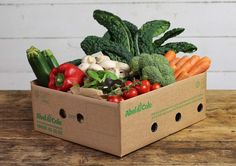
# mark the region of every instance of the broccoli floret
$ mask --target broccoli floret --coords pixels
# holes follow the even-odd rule
[[[155,66],[155,62],[153,60],[152,56],[151,56],[148,54],[143,53],[143,54],[140,55],[139,58],[140,56],[139,61],[139,67],[141,71],[144,67],[149,66]]]
[[[142,71],[142,78],[144,79],[148,79],[153,83],[157,82],[164,86],[168,85],[174,82],[175,82],[174,72],[172,68],[169,66],[169,62],[167,60],[163,55],[155,54],[150,54],[152,55],[146,54],[141,54],[139,60],[139,70]]]
[[[139,62],[140,56],[136,56],[132,58],[129,65],[132,72],[134,73],[138,73],[139,71]]]
[[[154,66],[159,67],[159,65],[169,65],[169,63],[166,58],[162,55],[156,54],[150,54],[152,55],[146,54],[141,54],[140,57],[139,61],[139,65],[141,69],[147,66]]]
[[[165,78],[162,83],[162,86],[165,86],[171,84],[175,82],[175,77],[174,77],[170,75],[165,75]]]
[[[130,64],[131,71],[132,71],[135,73],[140,73],[142,78],[142,79],[146,79],[150,80],[151,83],[159,83],[163,86],[165,86],[175,82],[174,72],[172,68],[169,66],[169,62],[167,60],[163,55],[155,54],[151,54],[151,55],[142,53],[140,56],[133,57]]]
[[[168,61],[163,55],[157,54],[150,54],[152,55],[148,55],[152,57],[153,61],[153,62],[155,65],[156,66],[160,65],[160,64],[164,65],[168,65],[169,67],[169,62]]]
[[[153,83],[157,83],[157,82],[161,84],[162,84],[163,80],[162,74],[161,73],[157,67],[153,66],[147,66],[143,68],[142,71],[142,79],[148,79],[153,85]]]

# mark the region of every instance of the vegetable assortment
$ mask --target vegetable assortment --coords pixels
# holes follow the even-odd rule
[[[169,30],[170,26],[170,22],[163,20],[155,20],[146,22],[139,28],[135,25],[127,20],[123,20],[117,16],[109,12],[100,10],[95,10],[93,16],[96,21],[108,30],[102,37],[92,36],[87,36],[81,43],[81,47],[84,51],[86,55],[82,58],[66,62],[60,65],[53,54],[51,50],[47,49],[42,51],[32,45],[26,52],[28,61],[37,79],[37,83],[41,86],[47,87],[52,89],[71,93],[77,95],[81,95],[98,99],[103,99],[112,102],[118,103],[123,101],[158,89],[173,83],[207,71],[212,61],[207,57],[201,57],[197,55],[178,57],[176,54],[180,52],[187,53],[191,53],[197,50],[196,46],[190,43],[184,42],[174,42],[166,43],[167,40],[181,34],[185,28],[176,28]]]

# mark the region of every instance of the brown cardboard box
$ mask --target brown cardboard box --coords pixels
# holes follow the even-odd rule
[[[34,124],[35,130],[45,133],[86,146],[109,153],[119,156],[123,156],[142,147],[178,131],[199,121],[205,118],[206,100],[205,96],[206,84],[206,73],[198,75],[162,88],[124,101],[118,104],[96,99],[53,90],[39,86],[32,82],[32,97]]]

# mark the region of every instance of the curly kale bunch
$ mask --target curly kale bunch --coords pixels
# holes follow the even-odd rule
[[[146,54],[144,53],[139,56],[137,56],[131,59],[130,66],[131,70],[134,74],[138,74],[140,75],[142,79],[147,79],[152,83],[159,83],[163,86],[165,86],[171,84],[175,82],[174,72],[172,68],[170,67],[168,62],[164,56],[157,54]]]

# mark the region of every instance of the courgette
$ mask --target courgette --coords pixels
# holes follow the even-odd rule
[[[46,59],[48,64],[51,69],[59,66],[59,64],[55,57],[54,56],[51,50],[50,49],[46,49],[46,50],[41,51],[42,55],[45,56]]]
[[[67,62],[68,63],[72,64],[76,66],[79,66],[81,64],[82,60],[83,59],[77,59]]]
[[[47,87],[48,85],[49,79],[49,75],[51,71],[51,69],[47,62],[47,60],[45,56],[40,52],[40,50],[33,46],[26,50],[27,58],[35,75],[37,79],[37,81],[39,85]]]

